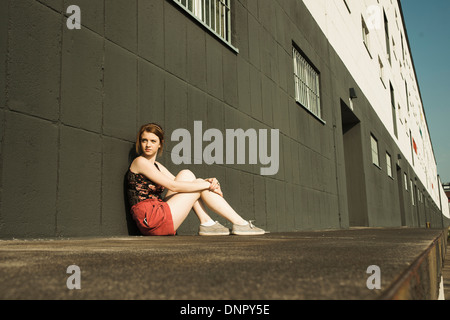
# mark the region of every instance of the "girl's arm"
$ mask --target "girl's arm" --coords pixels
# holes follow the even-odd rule
[[[219,184],[216,178],[209,178],[204,180],[210,183],[210,185],[209,190],[214,192],[218,194],[223,197],[223,193],[222,192]],[[155,162],[158,166],[161,172],[171,179],[175,180],[176,177],[166,168],[160,163],[155,161]]]
[[[167,173],[163,173],[156,168],[156,166],[152,165],[149,161],[142,157],[139,157],[134,160],[133,167],[133,172],[142,174],[155,183],[164,187],[174,192],[196,192],[205,190],[209,190],[211,185],[210,182],[203,180],[198,180],[190,182],[182,181],[175,181],[172,177],[173,175],[168,176]]]
[[[161,172],[173,180],[175,180],[176,177],[166,168],[160,163],[155,161],[155,162],[158,166]]]

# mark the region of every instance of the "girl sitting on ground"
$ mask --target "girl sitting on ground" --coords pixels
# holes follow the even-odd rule
[[[139,156],[133,161],[127,173],[127,191],[133,218],[136,222],[139,229],[143,235],[156,236],[174,235],[189,213],[192,208],[200,221],[199,235],[230,235],[230,230],[219,223],[212,220],[205,210],[205,205],[232,223],[231,235],[260,235],[266,232],[256,227],[249,221],[244,220],[228,203],[224,198],[217,178],[199,179],[189,170],[182,170],[175,176],[168,171],[162,164],[156,161],[157,155],[162,153],[164,142],[164,131],[158,124],[151,123],[142,126],[137,134],[136,145],[136,151]],[[169,190],[163,200],[162,194],[165,189]]]

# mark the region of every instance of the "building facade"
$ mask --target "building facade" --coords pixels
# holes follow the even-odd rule
[[[136,234],[124,193],[124,176],[132,158],[136,131],[143,123],[158,122],[166,131],[166,145],[161,161],[174,173],[187,168],[200,177],[217,177],[230,204],[242,215],[271,232],[368,227],[445,227],[448,223],[448,206],[442,206],[441,187],[400,5],[398,1],[308,0],[73,0],[3,0],[0,5],[0,69],[4,70],[0,85],[1,160],[0,165],[0,238],[25,237],[110,236]],[[192,213],[179,230],[179,234],[196,234],[199,222]],[[182,149],[179,131],[190,134],[188,147]],[[229,139],[227,134],[233,131],[237,134]]]
[[[445,195],[444,199],[448,199],[448,205],[450,210],[450,183],[447,183],[443,184],[443,186],[445,194]],[[445,203],[445,200],[442,202]]]

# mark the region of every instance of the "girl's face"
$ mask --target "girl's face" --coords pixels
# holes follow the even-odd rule
[[[160,144],[160,140],[158,136],[152,133],[144,131],[141,136],[140,143],[141,144],[142,156],[149,158],[156,156],[161,146]]]

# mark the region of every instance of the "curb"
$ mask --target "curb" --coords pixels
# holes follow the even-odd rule
[[[442,231],[440,235],[436,237],[427,249],[401,274],[381,296],[379,300],[437,300],[439,296],[440,285],[447,245],[447,237],[446,232]]]

